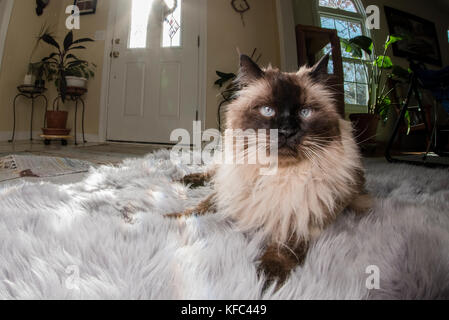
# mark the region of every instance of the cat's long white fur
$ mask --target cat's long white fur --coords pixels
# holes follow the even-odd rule
[[[271,176],[260,175],[260,167],[256,165],[221,165],[217,167],[214,179],[216,194],[217,209],[233,219],[238,227],[243,231],[259,230],[274,242],[282,244],[290,240],[293,235],[299,240],[309,241],[316,236],[353,200],[362,192],[358,175],[363,171],[359,150],[353,135],[353,129],[350,123],[342,119],[339,122],[341,138],[334,140],[328,147],[318,149],[310,160],[304,160],[292,165],[278,168],[277,174]],[[328,89],[320,84],[310,84],[311,92],[308,99],[314,99],[320,103],[328,106],[334,104]],[[303,68],[296,74],[300,82],[310,81],[307,76],[310,69]],[[250,99],[261,88],[248,88],[246,93],[241,95]],[[228,108],[244,108],[241,100]],[[232,119],[228,119],[228,127],[232,127]],[[262,82],[257,86],[265,86]]]
[[[339,214],[338,201],[345,202],[354,195],[362,191],[354,189],[359,187],[354,179],[354,171],[362,169],[358,149],[352,137],[352,128],[350,123],[341,119],[340,124],[342,135],[341,145],[336,144],[335,148],[330,147],[323,151],[322,157],[318,157],[313,161],[303,161],[294,166],[279,168],[276,175],[260,175],[259,166],[255,165],[222,165],[217,169],[215,177],[215,185],[217,205],[220,211],[233,218],[239,228],[245,231],[260,229],[274,242],[286,243],[292,235],[292,231],[302,239],[308,240],[325,227],[325,221],[329,220],[329,214]],[[310,227],[311,218],[318,222],[318,230]]]

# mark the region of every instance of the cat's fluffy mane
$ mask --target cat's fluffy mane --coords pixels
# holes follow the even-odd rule
[[[361,157],[354,139],[351,124],[337,115],[340,137],[334,140],[325,148],[321,148],[311,160],[304,159],[288,166],[281,166],[275,175],[260,175],[259,165],[219,165],[214,178],[217,208],[235,221],[237,227],[244,231],[260,230],[273,242],[283,244],[293,239],[309,241],[317,235],[363,191],[364,181]],[[307,87],[308,97],[336,114],[335,103],[329,90],[324,85],[310,79],[310,68],[303,67],[297,74],[289,74]],[[255,96],[268,85],[263,79],[244,89],[239,98],[228,107],[227,120],[227,127],[232,129],[239,120],[232,117],[241,117],[245,102]]]

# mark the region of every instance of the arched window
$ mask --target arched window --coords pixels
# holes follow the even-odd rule
[[[350,39],[362,35],[370,36],[368,31],[365,27],[366,16],[364,8],[360,0],[317,0],[317,10],[320,24],[322,28],[335,29],[341,38]],[[367,106],[369,97],[368,92],[368,82],[363,64],[360,60],[353,59],[349,53],[342,52],[344,76],[345,80],[344,86],[345,90],[346,113],[362,112]],[[364,59],[369,60],[368,55]]]

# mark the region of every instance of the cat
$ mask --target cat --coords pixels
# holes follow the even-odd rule
[[[343,119],[338,112],[328,72],[329,55],[324,56],[314,67],[301,67],[297,73],[284,73],[270,66],[262,70],[249,56],[241,55],[239,74],[236,81],[240,89],[232,103],[227,108],[225,128],[247,130],[278,129],[278,171],[272,175],[261,175],[257,164],[219,164],[212,173],[189,175],[181,181],[186,184],[200,186],[206,178],[213,181],[214,193],[201,203],[198,207],[189,209],[182,213],[168,215],[173,218],[191,215],[200,215],[215,211],[222,213],[232,219],[238,229],[248,233],[258,231],[266,237],[266,249],[259,262],[259,271],[266,276],[269,283],[276,281],[281,285],[294,268],[304,262],[310,243],[319,237],[323,230],[348,208],[360,213],[368,211],[372,205],[372,199],[365,189],[364,171],[359,150],[354,138],[351,124]]]

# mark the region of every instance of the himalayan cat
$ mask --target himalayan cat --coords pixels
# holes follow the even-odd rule
[[[259,165],[241,164],[219,164],[212,173],[189,175],[181,181],[194,187],[201,185],[205,179],[212,179],[215,192],[198,206],[180,214],[168,215],[173,218],[195,214],[200,215],[210,212],[217,211],[230,217],[239,229],[245,232],[259,231],[266,237],[266,249],[260,260],[260,269],[270,282],[277,280],[282,284],[292,270],[304,261],[310,243],[347,208],[357,212],[366,212],[372,205],[371,197],[365,192],[364,173],[358,147],[353,136],[351,124],[343,119],[338,112],[328,81],[330,77],[327,72],[329,56],[325,57],[312,68],[303,67],[296,73],[284,73],[271,67],[263,70],[246,55],[242,55],[240,61],[241,66],[237,82],[240,89],[234,101],[227,108],[226,123],[227,129],[278,129],[278,169],[275,175],[260,175]]]

